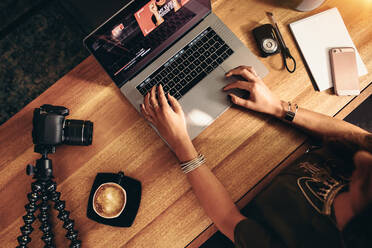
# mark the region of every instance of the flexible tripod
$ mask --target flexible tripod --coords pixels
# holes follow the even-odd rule
[[[31,183],[31,188],[32,192],[27,194],[29,202],[25,207],[27,214],[23,216],[23,218],[25,225],[20,228],[22,235],[17,238],[19,245],[17,248],[27,248],[27,244],[32,241],[29,236],[33,230],[32,224],[36,218],[34,214],[38,208],[40,209],[40,213],[37,217],[41,223],[40,229],[43,233],[42,239],[45,244],[44,248],[50,248],[55,247],[54,242],[54,237],[49,219],[49,212],[50,206],[47,201],[51,200],[55,203],[54,208],[59,211],[58,218],[64,222],[63,226],[67,231],[66,238],[71,240],[70,248],[77,248],[81,247],[81,241],[77,239],[78,235],[78,232],[74,230],[74,221],[68,217],[70,212],[65,210],[65,201],[60,200],[61,193],[56,191],[57,185],[52,179],[53,178],[52,171],[52,161],[48,159],[47,154],[55,152],[55,147],[51,146],[47,146],[35,145],[35,152],[42,154],[42,157],[36,161],[36,166],[28,165],[27,166],[26,174],[34,176],[35,181]]]

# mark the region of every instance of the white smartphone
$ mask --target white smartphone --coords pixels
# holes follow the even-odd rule
[[[330,48],[330,60],[334,90],[337,95],[360,95],[359,83],[356,60],[355,51],[353,47],[339,47],[335,48]]]

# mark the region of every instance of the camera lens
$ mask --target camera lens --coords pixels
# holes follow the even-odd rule
[[[65,144],[72,145],[83,145],[87,146],[92,144],[93,124],[93,123],[89,121],[79,120],[66,119],[65,121],[64,132],[64,139],[63,143]]]
[[[267,53],[275,53],[277,51],[278,45],[276,41],[270,38],[266,38],[268,39],[263,40],[262,45],[263,50]]]

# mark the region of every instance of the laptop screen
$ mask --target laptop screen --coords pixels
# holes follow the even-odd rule
[[[118,86],[120,87],[152,61],[196,24],[210,12],[211,8],[209,0],[134,0],[129,3],[114,16],[104,24],[87,37],[84,42],[89,51],[93,54]]]

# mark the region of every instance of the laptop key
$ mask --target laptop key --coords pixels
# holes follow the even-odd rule
[[[203,61],[207,58],[203,55],[201,55],[199,58],[200,61]]]
[[[193,77],[196,77],[197,76],[197,72],[196,71],[192,71],[190,75]]]
[[[146,91],[146,89],[144,88],[140,88],[139,91],[142,95],[145,95]]]
[[[186,59],[188,55],[185,53],[181,55],[181,57],[184,61]]]
[[[202,68],[206,68],[208,65],[204,62],[199,66]]]
[[[223,54],[225,51],[222,47],[216,51],[216,54],[219,55]]]
[[[180,83],[183,87],[184,86],[189,82],[186,80],[181,80]]]
[[[221,55],[224,60],[225,60],[230,56],[225,53],[224,53]]]
[[[211,64],[213,61],[211,58],[207,58],[206,61],[207,64]]]
[[[177,91],[173,88],[168,92],[173,96],[174,96]]]
[[[198,73],[199,73],[204,70],[200,67],[198,67],[194,70]]]
[[[212,67],[215,68],[218,66],[217,62],[213,61],[212,63]]]
[[[193,64],[192,63],[189,67],[190,71],[191,70],[195,69],[195,65]]]
[[[226,44],[222,39],[217,42],[222,46]]]
[[[220,57],[218,57],[216,61],[217,61],[218,64],[221,64],[223,61],[224,60]]]
[[[201,63],[200,60],[198,60],[198,59],[194,61],[194,64],[197,66]]]
[[[233,54],[233,50],[229,48],[229,49],[225,52],[229,55]]]
[[[178,66],[178,70],[183,71],[185,67],[184,66],[183,64],[182,64]]]
[[[190,73],[190,69],[189,68],[185,68],[185,70],[183,72],[186,74]]]
[[[212,54],[211,57],[213,60],[216,60],[218,56],[216,54]]]
[[[167,77],[170,81],[175,75],[173,73],[169,73]]]
[[[211,73],[209,72],[213,71],[213,67],[212,66],[208,66],[205,70],[208,72],[206,73]]]
[[[215,31],[211,30],[207,35],[208,38],[210,38],[214,36],[216,34]]]
[[[164,84],[167,84],[169,81],[170,80],[166,77],[164,77],[161,82]]]
[[[169,89],[170,89],[168,85],[165,85],[163,88],[163,89],[165,93],[169,91]]]
[[[183,63],[183,64],[185,67],[190,65],[190,62],[187,60],[186,59]]]
[[[178,101],[182,96],[180,93],[176,92],[174,96]]]
[[[175,89],[180,90],[182,88],[181,84],[176,84]]]
[[[185,77],[185,73],[184,72],[180,72],[178,76],[181,80],[182,79]]]
[[[170,88],[174,87],[175,83],[172,81],[171,80],[168,84],[168,85]]]
[[[178,77],[176,77],[172,80],[176,83],[178,83],[180,80],[180,78]]]
[[[192,79],[193,78],[189,75],[187,75],[185,79],[187,80],[185,81],[191,81]]]
[[[202,72],[196,77],[192,80],[192,81],[179,91],[181,95],[184,95],[193,87],[199,82],[206,76],[208,75],[204,72]]]
[[[223,40],[217,35],[212,38],[217,41]]]

